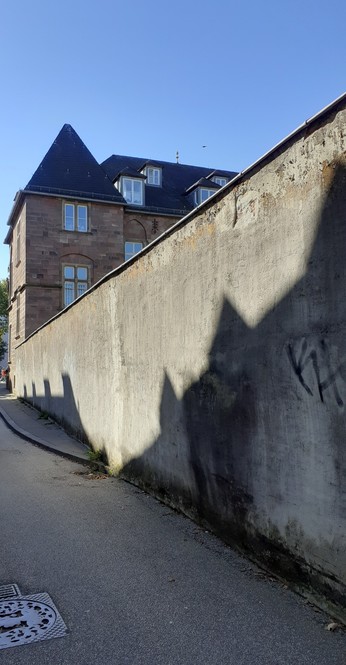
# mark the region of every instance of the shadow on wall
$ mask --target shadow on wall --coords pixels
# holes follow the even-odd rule
[[[316,238],[305,275],[292,290],[254,329],[248,327],[226,299],[210,352],[208,369],[178,400],[167,374],[164,383],[160,412],[161,434],[150,449],[126,465],[123,471],[125,477],[152,490],[161,498],[181,508],[217,533],[227,542],[240,546],[289,579],[313,586],[345,607],[346,562],[339,553],[338,563],[334,566],[331,542],[336,546],[341,537],[335,530],[346,517],[346,495],[344,491],[346,476],[345,408],[346,400],[346,172],[343,166],[335,165],[334,176],[322,210]],[[189,457],[190,478],[183,477],[183,457]],[[187,444],[182,443],[182,428],[186,433]]]
[[[84,443],[89,444],[79,413],[74,394],[70,377],[68,373],[61,373],[63,392],[61,396],[52,395],[49,379],[44,379],[44,395],[37,395],[35,382],[32,382],[31,389],[31,397],[28,396],[27,385],[23,386],[23,398],[31,403],[43,412],[49,413],[57,422],[63,426],[65,430]]]

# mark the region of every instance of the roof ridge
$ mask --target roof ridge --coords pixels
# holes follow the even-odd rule
[[[221,172],[227,174],[233,174],[237,172],[231,170],[205,166],[201,166],[171,161],[163,160],[155,158],[139,157],[138,156],[122,155],[113,153],[107,158],[101,162],[101,165],[107,162],[113,158],[120,159],[138,160],[144,164],[153,162],[159,164],[166,164],[174,166],[186,167],[186,168],[199,170],[202,169],[206,171],[215,172]]]

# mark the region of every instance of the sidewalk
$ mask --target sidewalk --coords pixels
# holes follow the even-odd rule
[[[0,383],[0,416],[11,430],[21,437],[34,444],[63,456],[79,462],[85,463],[89,463],[88,451],[88,447],[71,436],[68,435],[62,428],[49,418],[44,418],[40,411],[19,400],[12,394],[8,392],[4,383]]]

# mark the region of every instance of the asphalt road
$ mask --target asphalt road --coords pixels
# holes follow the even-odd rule
[[[96,665],[195,665],[346,665],[346,633],[342,631],[330,632],[325,629],[330,618],[315,610],[280,584],[264,577],[257,568],[189,521],[129,484],[112,478],[89,478],[84,467],[41,450],[18,438],[0,420],[0,529],[1,539],[0,562],[0,584],[16,583],[24,594],[46,592],[52,598],[68,628],[67,636],[0,651],[0,661],[6,665]]]

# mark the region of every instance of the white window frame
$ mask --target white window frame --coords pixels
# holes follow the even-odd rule
[[[143,248],[143,242],[137,241],[125,241],[124,250],[125,261],[129,260],[131,258],[141,251]]]
[[[214,194],[218,190],[210,189],[209,189],[205,187],[200,187],[195,190],[195,204],[198,205],[204,202]]]
[[[121,176],[120,186],[121,192],[126,201],[131,205],[137,205],[144,206],[144,187],[143,180],[138,178],[133,178],[125,176]],[[134,187],[137,182],[140,186],[140,201],[134,201],[135,197]],[[129,197],[126,196],[126,182],[131,183],[131,196]]]
[[[152,186],[161,187],[161,168],[154,167],[150,166],[146,166],[146,177],[147,175],[146,183],[147,185]]]
[[[80,264],[63,264],[62,268],[63,278],[63,306],[64,308],[73,302],[89,288],[90,284],[90,274],[88,266]],[[86,270],[86,278],[81,277],[78,273],[79,270]],[[67,275],[67,270],[72,271],[72,276]],[[72,294],[72,298],[67,297],[68,293]]]
[[[64,231],[75,231],[79,232],[84,233],[88,232],[89,215],[88,214],[88,206],[84,204],[77,204],[68,202],[64,204]],[[85,211],[85,217],[82,217],[82,211]]]
[[[218,176],[213,176],[211,180],[222,187],[222,186],[226,185],[229,180],[227,179],[229,178]]]

